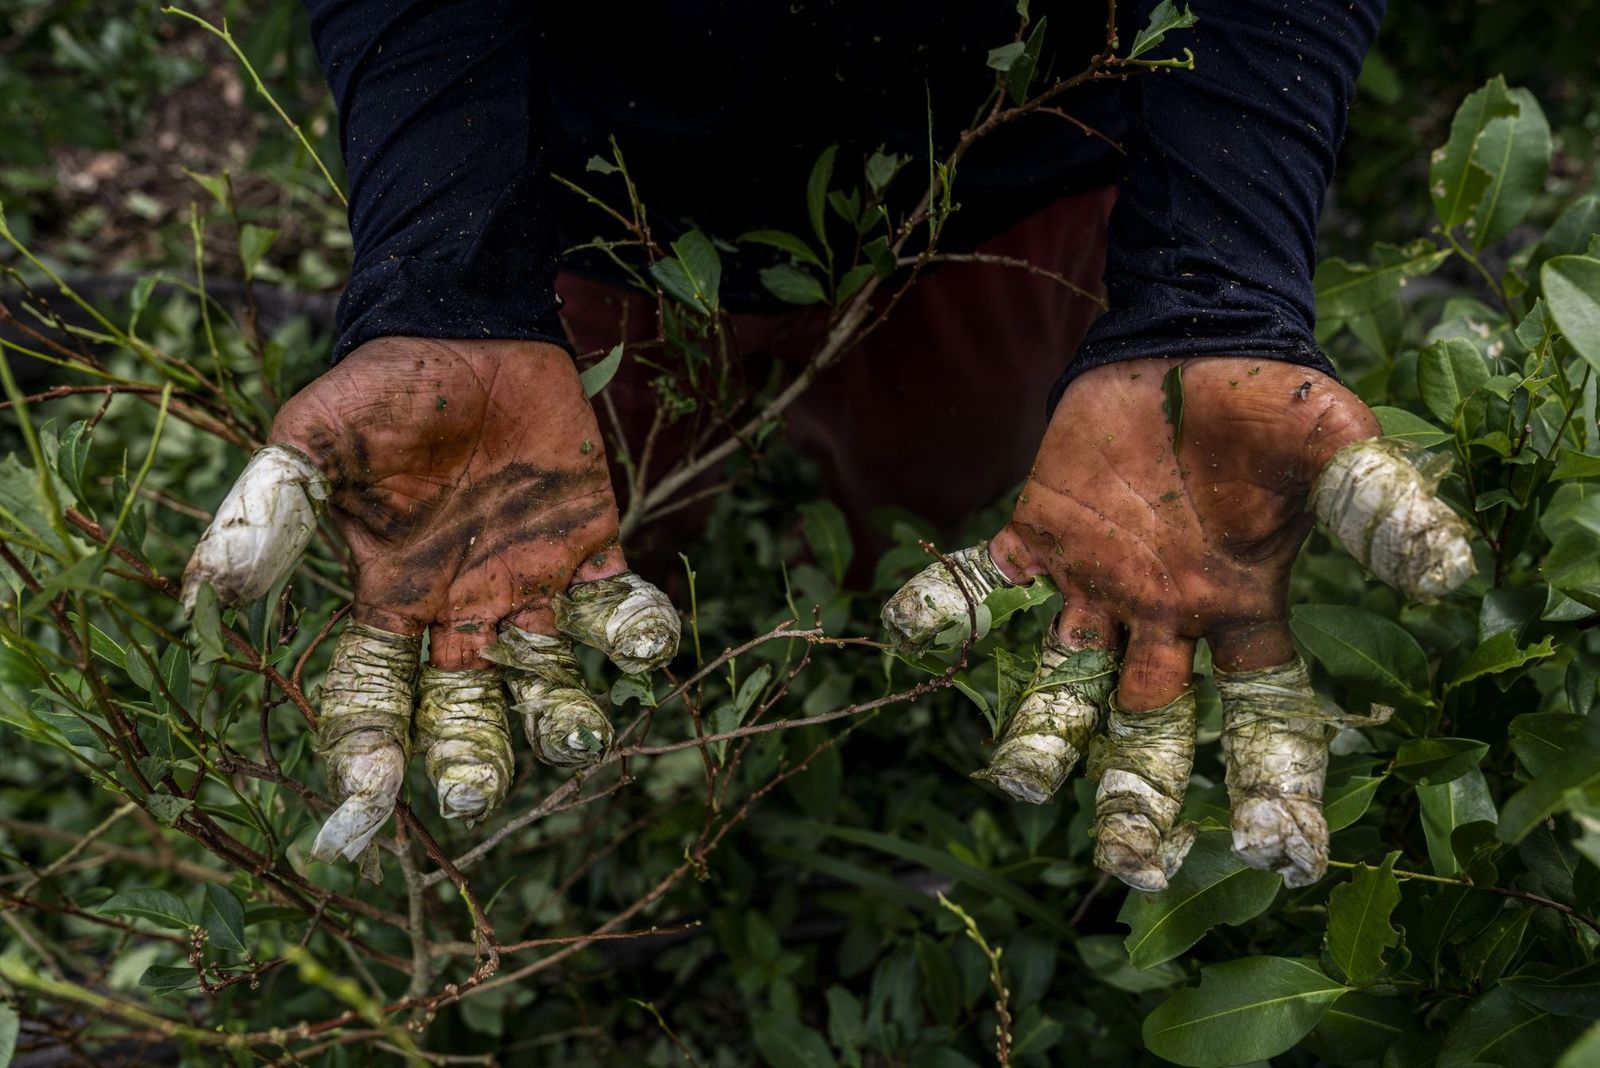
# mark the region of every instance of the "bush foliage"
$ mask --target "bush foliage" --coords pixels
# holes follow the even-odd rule
[[[1292,579],[1293,630],[1327,694],[1348,707],[1391,704],[1393,720],[1338,737],[1327,796],[1333,870],[1297,891],[1231,855],[1217,736],[1222,712],[1201,655],[1202,749],[1186,811],[1204,830],[1174,884],[1159,894],[1128,893],[1089,864],[1089,787],[1080,780],[1049,806],[1018,805],[967,782],[1008,705],[1003,664],[1036,645],[1054,610],[1048,589],[1000,591],[924,665],[895,661],[875,640],[881,600],[926,560],[930,531],[913,515],[886,519],[895,542],[865,588],[845,582],[856,552],[839,509],[814,494],[776,429],[787,401],[939,258],[937,231],[958,200],[963,140],[932,160],[822,158],[786,195],[806,196],[814,232],[744,235],[789,257],[762,277],[780,298],[832,307],[829,340],[794,380],[750,384],[731,377],[717,286],[735,234],[650,246],[638,189],[593,244],[632,265],[663,310],[656,392],[663,421],[710,410],[683,456],[654,471],[614,432],[630,531],[672,510],[705,471],[729,474],[703,538],[682,548],[686,646],[674,673],[611,687],[622,748],[594,774],[568,780],[528,760],[504,810],[470,831],[407,809],[384,847],[379,883],[305,857],[326,804],[307,729],[329,642],[349,599],[343,551],[329,529],[283,589],[236,613],[203,601],[191,624],[178,609],[173,578],[280,401],[316,373],[321,355],[304,315],[261,329],[259,288],[315,284],[341,248],[316,244],[339,199],[317,180],[325,123],[297,136],[264,124],[250,175],[196,173],[194,209],[177,221],[188,248],[102,302],[73,285],[74,241],[25,206],[0,227],[12,289],[0,307],[0,376],[8,406],[0,462],[0,742],[7,759],[0,785],[0,1052],[61,1047],[88,1062],[455,1063],[833,1066],[1100,1063],[1504,1066],[1600,1064],[1600,641],[1600,195],[1581,191],[1595,115],[1564,99],[1554,135],[1538,94],[1494,76],[1466,96],[1407,182],[1334,212],[1420,222],[1317,271],[1321,339],[1390,435],[1409,441],[1474,530],[1479,577],[1437,605],[1405,605],[1317,532]],[[24,6],[13,32],[54,43],[53,75],[0,55],[0,84],[33,84],[104,61],[121,72],[84,98],[47,90],[32,114],[0,109],[0,141],[30,130],[40,144],[113,145],[197,55],[238,58],[271,82],[306,63],[292,5],[277,3],[238,41],[133,17],[84,38],[84,5]],[[990,53],[997,80],[972,129],[1051,99],[1069,79],[1044,78],[1042,23]],[[1099,56],[1091,70],[1135,78],[1182,55],[1181,12],[1165,5],[1171,38]],[[585,381],[602,409],[607,380],[637,351],[587,354]],[[1410,65],[1379,59],[1380,97],[1411,100]],[[293,213],[317,220],[292,255],[273,250]],[[892,182],[918,195],[905,214],[879,209]],[[39,177],[17,168],[1,177],[13,199]],[[240,194],[257,182],[287,191],[272,205]],[[999,507],[972,518],[973,540],[999,525]],[[237,302],[213,294],[218,275],[240,286]],[[627,172],[621,152],[591,168]]]

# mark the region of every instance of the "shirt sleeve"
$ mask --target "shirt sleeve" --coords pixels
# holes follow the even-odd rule
[[[1203,0],[1193,5],[1198,25],[1169,35],[1152,55],[1181,55],[1182,47],[1193,49],[1195,70],[1140,70],[1127,81],[1126,159],[1111,220],[1105,281],[1110,309],[1096,322],[1049,398],[1052,408],[1072,379],[1095,366],[1148,357],[1239,356],[1299,363],[1331,375],[1334,369],[1314,339],[1315,304],[1312,286],[1318,217],[1333,173],[1354,83],[1383,15],[1385,0]],[[1147,19],[1155,0],[1131,4],[1123,46]]]
[[[348,173],[353,260],[348,286],[339,306],[335,360],[373,338],[392,336],[537,340],[568,346],[558,318],[554,283],[558,257],[542,148],[548,93],[533,71],[533,4],[524,0],[306,0],[314,44],[337,107],[342,151]]]

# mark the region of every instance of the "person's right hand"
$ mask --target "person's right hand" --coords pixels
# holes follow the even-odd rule
[[[512,760],[503,687],[509,688],[537,756],[553,765],[584,766],[599,759],[612,740],[611,726],[579,676],[568,637],[599,648],[626,672],[654,670],[676,654],[680,622],[662,592],[629,572],[617,541],[618,515],[598,426],[569,355],[553,345],[529,342],[386,338],[365,344],[283,406],[268,440],[222,505],[185,571],[184,600],[191,607],[202,583],[209,583],[224,603],[244,603],[267,592],[292,566],[315,527],[313,499],[325,499],[356,564],[354,617],[340,635],[322,692],[318,737],[339,808],[324,826],[312,853],[320,859],[359,856],[393,809],[413,742],[424,754],[443,817],[476,820],[498,805],[512,782]],[[428,665],[417,672],[423,632],[429,637]]]

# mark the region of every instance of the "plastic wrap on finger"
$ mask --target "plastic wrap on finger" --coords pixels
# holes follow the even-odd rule
[[[514,765],[506,714],[500,667],[455,671],[426,667],[421,674],[415,726],[416,745],[423,751],[426,771],[434,787],[442,818],[476,821],[500,805],[511,785]]]
[[[1309,506],[1354,558],[1410,600],[1430,603],[1455,589],[1474,574],[1468,523],[1435,494],[1435,481],[1413,463],[1414,450],[1402,442],[1382,438],[1357,441],[1339,450],[1314,480]]]
[[[943,559],[931,564],[901,587],[884,605],[881,618],[894,646],[906,655],[916,655],[926,649],[942,631],[957,623],[965,623],[970,619],[968,595],[974,604],[981,604],[994,589],[1013,585],[991,558],[986,541],[947,555],[948,565]]]
[[[1066,648],[1053,624],[1042,644],[1038,670],[1008,722],[988,767],[972,776],[990,782],[1018,800],[1039,804],[1048,802],[1084,754],[1105,711],[1114,686],[1117,656],[1109,650]]]
[[[540,635],[504,623],[499,630],[499,640],[483,652],[485,657],[502,665],[513,709],[521,714],[528,739],[540,761],[559,767],[586,767],[603,759],[614,741],[614,728],[584,684],[570,641],[563,637]]]
[[[630,571],[612,577],[574,584],[553,602],[557,629],[577,641],[601,650],[619,669],[630,674],[646,672],[662,667],[676,655],[681,631],[679,616],[662,590]]]
[[[268,445],[253,456],[215,513],[185,569],[181,599],[186,611],[192,611],[202,583],[210,583],[222,604],[243,604],[263,595],[291,570],[315,531],[318,504],[329,496],[330,486],[306,456],[284,445]]]
[[[1194,824],[1177,822],[1192,769],[1195,749],[1196,703],[1193,691],[1189,689],[1168,705],[1146,711],[1132,712],[1121,709],[1113,696],[1105,734],[1096,738],[1090,749],[1089,776],[1097,782],[1095,865],[1138,890],[1163,890],[1192,845],[1196,831]]]
[[[1248,672],[1213,672],[1225,712],[1222,745],[1226,762],[1234,851],[1250,866],[1279,873],[1290,888],[1308,885],[1325,875],[1328,855],[1328,831],[1321,804],[1331,741],[1343,726],[1383,721],[1391,710],[1379,706],[1372,717],[1351,716],[1319,698],[1311,688],[1307,665],[1298,657],[1286,664]]]
[[[317,748],[325,764],[330,790],[339,807],[327,818],[312,847],[312,857],[329,863],[338,855],[357,860],[393,811],[404,780],[421,640],[351,622],[346,624],[336,643],[322,689],[321,711],[317,722]]]

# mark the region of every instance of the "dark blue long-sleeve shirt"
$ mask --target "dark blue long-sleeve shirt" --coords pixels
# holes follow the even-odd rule
[[[561,249],[614,229],[598,211],[548,179],[552,171],[623,203],[619,176],[585,171],[585,162],[617,137],[660,239],[694,226],[726,238],[763,226],[807,234],[804,177],[823,146],[840,144],[840,168],[880,147],[925,160],[930,132],[939,153],[969,124],[993,77],[984,57],[1016,31],[1014,0],[802,0],[769,5],[740,0],[660,0],[647,4],[549,4],[525,0],[307,0],[315,43],[336,100],[350,185],[354,265],[340,313],[337,356],[382,335],[523,338],[563,343],[553,283]],[[1332,371],[1312,337],[1314,236],[1356,76],[1382,16],[1383,0],[1195,0],[1198,26],[1173,34],[1152,56],[1194,50],[1196,70],[1141,72],[1125,81],[1100,82],[1062,97],[1061,107],[1123,144],[1125,156],[1056,116],[1031,116],[1005,129],[967,156],[955,183],[959,205],[944,245],[974,245],[1063,195],[1120,181],[1105,278],[1110,303],[1054,391],[1091,366],[1147,356],[1236,355],[1287,360]],[[1042,69],[1050,76],[1074,73],[1104,44],[1105,8],[1098,3],[1033,1],[1033,19],[1050,18]],[[764,300],[752,273],[733,270],[724,282],[725,304],[755,306]],[[1123,51],[1155,3],[1122,3]],[[577,269],[606,270],[604,258],[578,256]],[[917,173],[898,182],[913,195]]]

